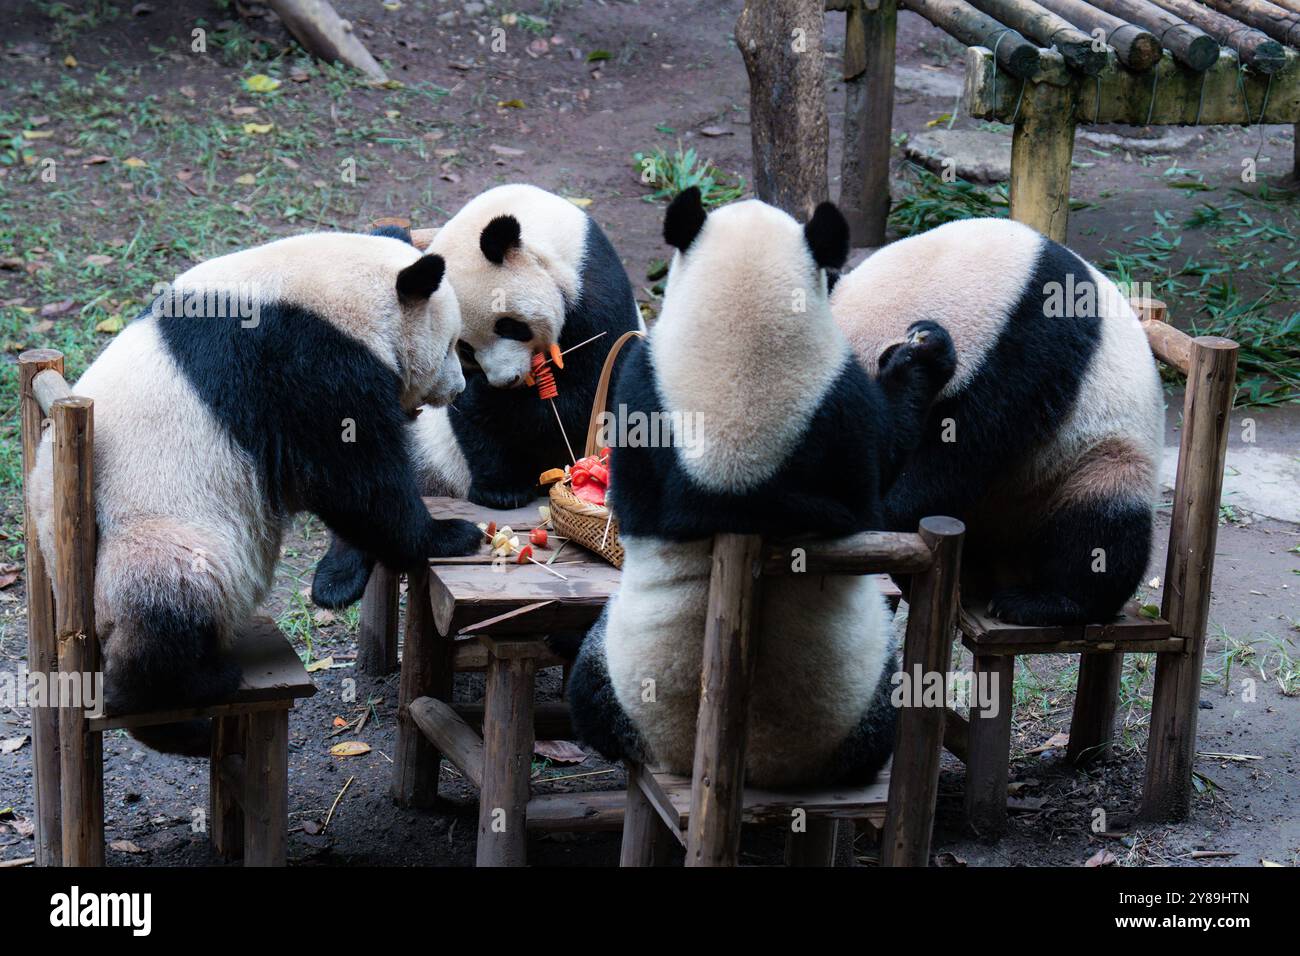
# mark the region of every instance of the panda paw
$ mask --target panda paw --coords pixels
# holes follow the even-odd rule
[[[918,372],[923,376],[928,390],[935,396],[948,383],[957,368],[956,352],[950,334],[941,324],[927,320],[921,320],[910,325],[903,341],[890,346],[880,357],[878,379],[887,387],[910,378]]]
[[[341,539],[335,538],[326,554],[318,563],[313,576],[311,594],[313,603],[322,608],[335,609],[345,608],[361,600],[374,564],[373,559],[364,553],[345,544]]]
[[[470,522],[460,519],[436,520],[436,533],[429,557],[449,557],[467,555],[476,553],[485,541],[484,532]]]
[[[1039,626],[1059,626],[1088,622],[1088,616],[1078,602],[1065,595],[1021,587],[1008,587],[993,593],[988,605],[988,613],[1008,624]]]
[[[475,504],[499,510],[507,510],[522,507],[528,505],[538,497],[535,487],[512,490],[488,489],[478,486],[472,486],[467,496],[468,500]]]

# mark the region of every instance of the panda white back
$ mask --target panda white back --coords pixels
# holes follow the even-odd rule
[[[889,527],[910,527],[924,513],[951,514],[968,522],[967,542],[968,568],[994,567],[993,574],[967,595],[989,590],[993,609],[1014,623],[1061,624],[1111,616],[1133,589],[1145,567],[1163,431],[1163,400],[1156,368],[1139,321],[1119,289],[1094,267],[1022,224],[999,218],[956,221],[884,247],[838,281],[831,298],[833,314],[865,368],[873,371],[914,321],[933,320],[949,332],[956,348],[957,370],[936,404],[919,454],[885,498]],[[1034,570],[1054,547],[1062,556],[1046,578]],[[1101,573],[1094,551],[1114,558]]]
[[[877,474],[870,460],[855,474],[834,470],[838,455],[875,455],[882,404],[833,323],[826,294],[825,264],[843,257],[824,248],[848,244],[838,212],[821,208],[805,231],[789,215],[756,201],[736,203],[705,215],[697,197],[684,194],[669,209],[664,235],[676,247],[662,311],[645,344],[621,363],[614,405],[626,414],[665,414],[674,424],[700,418],[690,447],[613,447],[611,489],[626,555],[619,592],[582,646],[570,685],[575,724],[584,739],[608,753],[629,753],[667,770],[691,772],[713,533],[729,531],[782,535],[846,535],[872,526],[877,506]],[[878,700],[894,658],[884,605],[875,580],[855,577],[818,578],[795,574],[764,582],[758,614],[760,632],[746,764],[748,778],[757,785],[780,786],[876,771],[892,744],[892,714]]]

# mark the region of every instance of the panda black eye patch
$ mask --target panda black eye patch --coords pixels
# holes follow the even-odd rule
[[[531,329],[522,321],[508,316],[498,317],[495,323],[494,330],[499,337],[527,343],[533,337]]]

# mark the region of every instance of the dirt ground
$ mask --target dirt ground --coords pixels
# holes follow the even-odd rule
[[[80,23],[51,3],[9,3],[1,14],[0,125],[14,156],[0,178],[0,254],[27,262],[0,270],[6,363],[22,348],[51,343],[69,351],[71,373],[79,371],[112,331],[95,331],[193,258],[308,228],[363,228],[375,217],[395,215],[434,225],[484,188],[521,179],[580,200],[608,232],[651,313],[656,297],[646,272],[665,255],[659,234],[662,206],[647,204],[631,154],[657,147],[692,146],[723,171],[749,177],[748,83],[731,34],[741,2],[405,2],[394,10],[358,0],[334,4],[405,88],[374,91],[278,56],[288,44],[280,27],[214,0],[186,0],[132,16],[132,3],[88,3],[98,16]],[[961,814],[962,764],[945,757],[933,851],[943,865],[1078,865],[1106,850],[1118,865],[1251,865],[1300,862],[1297,558],[1300,526],[1227,508],[1219,539],[1192,819],[1176,826],[1128,824],[1140,794],[1153,660],[1129,656],[1123,690],[1124,733],[1114,761],[1082,772],[1062,764],[1063,749],[1042,747],[1068,725],[1077,660],[1065,657],[1024,658],[1018,669],[1010,831],[990,846],[966,833]],[[396,678],[370,679],[354,673],[356,614],[318,614],[303,596],[325,541],[319,522],[305,519],[287,544],[270,610],[308,660],[334,659],[315,675],[319,693],[293,712],[290,747],[291,862],[304,865],[471,865],[476,824],[475,792],[444,765],[441,808],[430,813],[398,810],[386,796],[395,736]],[[1261,185],[1278,190],[1291,171],[1291,128],[1206,128],[1158,157],[1130,146],[1077,147],[1073,197],[1089,205],[1072,215],[1070,245],[1090,259],[1150,254],[1152,229],[1193,214],[1210,195],[1236,197],[1243,157],[1256,158]],[[117,733],[106,736],[106,825],[112,865],[209,865],[205,836],[191,825],[207,801],[207,762],[159,756]],[[944,90],[961,77],[959,48],[917,17],[900,15],[899,66],[939,84],[900,84],[894,122],[896,135],[921,133],[954,107]],[[32,795],[28,712],[0,706],[0,861],[31,856]],[[618,834],[531,837],[531,863],[609,865],[617,861]],[[595,759],[562,766],[537,758],[537,790],[621,787],[621,772]],[[23,580],[0,587],[0,668],[16,673],[26,657]],[[1233,413],[1256,419],[1260,447],[1300,455],[1300,409],[1295,404]],[[5,542],[9,561],[22,561],[12,420],[6,428]],[[1253,221],[1285,230],[1294,225],[1295,204],[1286,196],[1249,207]],[[779,862],[780,834],[757,831],[746,835],[745,862]],[[28,149],[60,159],[60,186],[46,189],[19,157]],[[1161,514],[1146,600],[1158,604],[1168,518]],[[258,71],[285,75],[283,87],[269,98],[249,94],[239,81]],[[832,89],[832,195],[837,194],[842,88]],[[196,24],[225,39],[209,56],[189,50]],[[1208,235],[1188,231],[1180,256],[1219,251]],[[1170,188],[1169,168],[1193,168],[1205,189]],[[327,749],[343,739],[370,744],[365,756],[337,759]],[[829,15],[826,35],[832,52],[842,45],[842,17]],[[1175,442],[1182,395],[1169,391],[1170,440]],[[332,736],[336,717],[352,721],[369,712],[363,729]],[[461,674],[457,696],[476,700],[482,681]],[[40,310],[70,296],[79,308],[75,315]],[[855,844],[862,863],[876,856],[868,834]],[[507,50],[491,52],[492,30],[504,26]],[[356,183],[339,182],[339,168],[352,158]],[[540,693],[554,699],[559,676],[548,673]],[[1098,807],[1108,818],[1104,836],[1090,829]],[[116,263],[83,263],[83,257],[106,250]],[[345,679],[356,677],[356,701],[342,698]],[[243,124],[270,122],[271,134],[249,133]],[[1197,320],[1172,297],[1177,322]],[[959,116],[957,128],[986,126]],[[1197,850],[1232,855],[1194,859]],[[6,419],[17,412],[6,391]]]

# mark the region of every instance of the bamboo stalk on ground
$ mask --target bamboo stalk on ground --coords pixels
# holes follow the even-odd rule
[[[1079,0],[1037,0],[1041,5],[1054,12],[1084,31],[1102,38],[1114,48],[1121,63],[1130,69],[1139,72],[1144,72],[1159,62],[1163,49],[1158,38],[1148,31]]]
[[[1254,27],[1281,42],[1294,46],[1300,45],[1300,14],[1266,0],[1205,0],[1206,4],[1219,12],[1243,23]]]
[[[1066,20],[1032,0],[970,0],[974,6],[1005,24],[1019,31],[1028,38],[1045,46],[1055,47],[1072,69],[1093,76],[1103,69],[1107,61],[1107,46],[1097,44],[1091,36],[1079,30]]]
[[[962,0],[903,0],[903,5],[924,17],[936,26],[970,46],[983,46],[995,51],[998,63],[1010,74],[1021,79],[1032,79],[1039,68],[1039,48],[1018,32],[1006,26]]]
[[[1093,5],[1155,33],[1162,44],[1179,63],[1197,72],[1202,72],[1217,62],[1220,46],[1215,39],[1196,26],[1154,5],[1147,0],[1089,0]]]
[[[1150,0],[1154,4],[1197,26],[1220,42],[1236,50],[1241,60],[1254,69],[1265,74],[1277,72],[1288,62],[1283,44],[1260,31],[1209,8],[1197,0]],[[1300,9],[1300,0],[1287,0],[1293,3]]]

